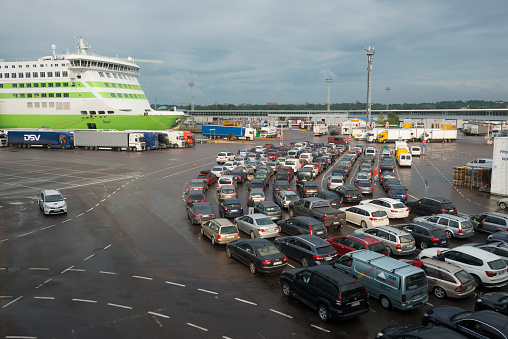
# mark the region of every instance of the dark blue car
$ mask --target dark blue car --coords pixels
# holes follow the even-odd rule
[[[229,198],[231,199],[224,199],[220,201],[219,208],[219,212],[222,217],[227,218],[232,218],[242,216],[244,215],[243,208],[239,200],[234,198]]]
[[[399,200],[402,202],[407,202],[407,196],[408,198],[407,190],[404,186],[398,185],[394,185],[396,186],[391,186],[387,191],[387,193],[390,198]]]
[[[334,248],[326,241],[312,234],[303,234],[301,235],[281,237],[275,240],[275,246],[283,253],[289,257],[299,262],[301,262],[302,266],[316,266],[326,264],[333,264],[336,262],[338,254]]]

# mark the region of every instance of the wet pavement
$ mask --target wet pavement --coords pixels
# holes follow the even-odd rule
[[[371,299],[371,311],[366,315],[346,321],[320,322],[316,312],[298,302],[285,300],[280,290],[279,275],[251,274],[246,266],[226,257],[225,246],[212,246],[208,238],[203,239],[198,225],[192,225],[188,218],[183,198],[188,182],[204,169],[215,166],[215,155],[220,151],[232,151],[278,141],[272,139],[246,143],[216,143],[199,145],[194,149],[174,149],[133,153],[128,152],[0,148],[1,173],[0,190],[0,337],[75,338],[159,338],[191,336],[195,338],[303,338],[372,337],[386,326],[408,322],[419,323],[423,312],[430,307],[447,304],[472,309],[474,303],[473,296],[459,300],[430,297],[427,305],[408,312],[383,310],[378,300]],[[453,200],[461,215],[500,210],[495,203],[498,198],[463,187],[452,187],[452,169],[478,157],[492,157],[492,146],[479,137],[461,137],[457,142],[426,144],[427,155],[414,159],[412,168],[396,169],[397,176],[409,190],[411,200],[424,197],[424,179],[429,181],[429,196],[439,196]],[[67,200],[69,211],[66,215],[44,216],[37,206],[37,196],[41,189],[59,189]],[[284,142],[308,140],[326,142],[327,137],[313,137],[311,132],[284,131]],[[452,240],[452,247],[468,242],[485,242],[486,234],[479,233],[467,240]],[[207,199],[218,213],[218,202],[215,188],[207,191]],[[341,230],[331,230],[330,235],[350,234],[358,227],[349,224]],[[239,198],[246,210],[246,184],[239,186]],[[373,197],[386,196],[377,185]],[[319,184],[323,186],[328,173],[320,175]],[[290,266],[301,267],[299,263],[290,260]],[[413,215],[396,223],[409,222]],[[271,185],[266,197],[272,198]]]

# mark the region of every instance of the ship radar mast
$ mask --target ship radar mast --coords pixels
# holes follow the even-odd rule
[[[79,37],[77,38],[76,38],[78,42],[78,54],[85,55],[87,55],[87,50],[90,49],[90,46],[83,37]]]

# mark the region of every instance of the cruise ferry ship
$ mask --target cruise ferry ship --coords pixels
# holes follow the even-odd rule
[[[129,129],[146,130],[162,130],[172,128],[176,120],[184,118],[183,111],[153,111],[138,81],[140,67],[130,57],[126,60],[100,56],[88,52],[90,45],[82,38],[77,38],[77,52],[57,55],[55,45],[52,46],[52,55],[23,61],[0,59],[0,129],[21,128],[88,129],[108,129],[125,130]]]

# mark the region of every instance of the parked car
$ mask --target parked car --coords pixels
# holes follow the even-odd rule
[[[449,239],[444,231],[440,228],[431,224],[425,223],[410,223],[406,224],[392,225],[395,227],[405,231],[411,234],[415,240],[417,246],[423,250],[429,247],[449,247]]]
[[[343,185],[345,186],[340,186],[335,188],[333,191],[337,193],[341,198],[343,202],[358,202],[362,201],[363,197],[360,191],[354,186],[348,185]]]
[[[368,293],[362,282],[350,274],[339,271],[328,265],[323,266],[296,268],[285,271],[281,274],[280,281],[283,295],[288,298],[293,298],[318,311],[319,318],[324,322],[328,321],[335,316],[344,319],[355,317],[367,313],[370,306],[368,299]]]
[[[188,191],[196,190],[200,190],[201,191],[206,192],[208,186],[207,182],[203,179],[191,179],[190,183],[189,184]]]
[[[386,192],[389,198],[400,200],[402,202],[407,202],[408,195],[407,190],[408,192],[407,188],[401,185],[394,185],[389,188]]]
[[[467,338],[462,335],[450,329],[440,326],[421,326],[410,324],[399,324],[387,327],[380,331],[376,336],[376,338],[391,339],[435,339],[439,338],[456,339],[462,339]]]
[[[192,224],[200,224],[209,220],[214,219],[216,215],[213,211],[211,204],[208,202],[195,202],[187,205],[187,211],[188,215],[192,222]]]
[[[201,179],[205,180],[208,185],[209,186],[213,184],[217,181],[217,176],[209,170],[205,170],[201,171],[197,178],[197,179]]]
[[[496,232],[488,236],[486,240],[486,243],[499,242],[503,242],[508,243],[508,231],[498,231],[500,232]]]
[[[250,190],[248,196],[248,200],[251,200],[255,202],[264,201],[266,201],[266,197],[265,193],[262,189],[256,188],[254,188]]]
[[[487,244],[479,243],[470,243],[464,244],[464,245],[476,247],[489,252],[497,255],[501,257],[507,264],[508,266],[508,244],[507,244],[503,242],[492,242]]]
[[[469,218],[473,225],[474,229],[480,231],[490,233],[494,233],[500,231],[508,231],[508,215],[503,213],[491,212],[482,213],[470,216]]]
[[[278,221],[277,224],[282,232],[288,235],[311,234],[317,236],[321,238],[326,238],[327,232],[325,225],[320,221],[314,218],[306,216],[298,216],[287,219]]]
[[[238,240],[240,237],[239,231],[233,223],[227,219],[223,218],[218,218],[202,223],[201,228],[201,235],[208,237],[211,241],[212,245],[219,244],[225,244],[231,241]]]
[[[232,218],[240,216],[243,216],[244,214],[243,208],[240,202],[237,198],[233,198],[229,199],[224,199],[220,201],[219,206],[219,211],[220,215],[224,218]]]
[[[475,303],[474,310],[476,311],[485,310],[489,310],[497,312],[508,316],[508,293],[499,291],[500,292],[482,293],[475,295]]]
[[[376,207],[380,210],[385,211],[388,216],[388,218],[392,219],[403,218],[407,217],[409,214],[408,208],[404,204],[397,200],[389,198],[376,198],[378,199],[365,200],[361,201],[359,205],[368,205]]]
[[[238,196],[236,189],[236,186],[232,185],[223,185],[219,190],[218,194],[219,198],[219,200],[226,199],[237,198]]]
[[[418,217],[413,219],[414,222],[423,222],[431,224],[440,228],[447,234],[448,238],[466,238],[474,236],[474,230],[473,225],[469,219],[465,217],[460,217],[455,215],[447,214],[438,214],[433,216],[428,216]]]
[[[427,326],[442,326],[453,330],[470,338],[508,338],[508,317],[504,315],[488,310],[479,311],[475,312],[466,310],[458,307],[448,306],[432,307],[426,311],[422,318],[422,325]]]
[[[252,179],[249,183],[248,189],[250,190],[255,189],[260,189],[264,191],[266,188],[266,187],[265,183],[263,179]]]
[[[247,179],[247,172],[242,169],[236,168],[235,170],[231,171],[229,175],[233,176],[236,182],[241,183],[245,182]]]
[[[264,238],[275,237],[279,235],[279,226],[273,222],[270,218],[260,213],[251,214],[235,218],[234,221],[240,231],[242,231],[250,235],[251,238]]]
[[[325,200],[329,200],[330,206],[337,209],[341,207],[342,203],[341,199],[340,198],[337,193],[330,191],[323,191],[325,190],[316,192],[315,196],[316,198],[320,198]]]
[[[343,177],[339,176],[329,176],[327,180],[327,186],[328,190],[332,190],[339,186],[343,186],[345,183],[345,181]]]
[[[508,205],[508,198],[502,198],[498,200],[497,200],[496,204],[502,209],[505,210]]]
[[[263,214],[273,220],[277,220],[281,219],[282,215],[282,212],[280,208],[275,202],[269,201],[261,201],[254,204],[254,213],[259,213]]]
[[[187,206],[193,203],[200,202],[204,202],[206,201],[204,193],[201,191],[190,191],[188,192],[187,192],[185,200],[186,200]]]
[[[274,199],[276,204],[281,208],[288,208],[290,204],[292,201],[296,201],[300,199],[298,195],[294,192],[292,191],[280,190],[278,191],[274,191]]]
[[[338,209],[346,213],[346,221],[360,226],[363,228],[369,228],[381,226],[385,226],[389,224],[389,220],[387,215],[385,211],[381,210],[376,206],[368,205],[355,205],[357,206],[345,207]]]
[[[282,253],[269,241],[265,239],[239,239],[226,243],[226,253],[229,258],[234,258],[249,267],[251,273],[255,274],[256,272],[267,273],[281,272],[287,267],[287,257]]]
[[[319,187],[318,187],[317,183],[308,181],[306,181],[301,183],[301,184],[297,186],[297,189],[303,199],[304,198],[315,196],[315,193],[319,191]]]
[[[326,241],[312,234],[304,234],[300,235],[288,236],[278,238],[274,241],[275,246],[283,253],[294,260],[301,263],[303,267],[310,266],[316,266],[325,264],[330,265],[336,262],[337,253],[333,247]]]
[[[213,174],[218,178],[219,178],[223,175],[228,175],[230,171],[225,167],[223,166],[216,166],[212,168],[211,173]]]
[[[231,152],[219,152],[216,157],[216,162],[220,164],[222,163],[222,164],[228,161],[232,161],[235,159],[235,155]]]
[[[378,239],[365,234],[349,234],[351,235],[338,236],[330,237],[325,240],[332,245],[337,252],[339,256],[341,256],[352,251],[359,250],[369,250],[386,255],[388,255],[388,251],[386,247],[382,241]]]
[[[446,297],[455,298],[464,298],[469,296],[475,291],[474,280],[473,276],[461,268],[455,265],[439,260],[431,258],[422,259],[423,264],[421,268],[425,271],[430,292],[432,292],[436,297],[441,299]],[[414,260],[408,263],[410,264],[414,264]]]
[[[424,198],[414,201],[407,201],[406,206],[408,206],[410,213],[422,215],[429,215],[446,213],[449,214],[457,215],[457,209],[451,201],[447,199],[438,197],[432,197],[428,198]]]
[[[430,248],[423,250],[420,254],[420,258],[436,257],[438,249],[443,254],[445,261],[453,264],[462,268],[473,276],[475,281],[475,287],[483,286],[486,287],[500,287],[508,284],[508,279],[507,266],[504,260],[500,257],[494,254],[472,246],[459,246],[451,249],[443,248]]]
[[[67,204],[64,197],[62,195],[58,190],[42,190],[38,198],[38,203],[39,207],[45,215],[67,213]]]
[[[272,188],[273,194],[275,197],[276,192],[281,191],[292,191],[289,181],[281,180],[277,181],[275,181]]]
[[[407,232],[391,226],[380,226],[373,228],[363,228],[355,230],[353,234],[365,234],[371,236],[380,240],[384,243],[387,248],[389,255],[408,255],[414,253],[416,249],[415,241],[411,234]]]

